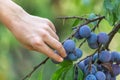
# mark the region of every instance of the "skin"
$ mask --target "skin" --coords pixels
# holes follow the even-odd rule
[[[12,1],[10,0],[0,0],[0,20],[12,33],[20,43],[24,45],[27,49],[37,51],[44,54],[52,59],[57,60],[55,61],[61,62],[63,61],[63,57],[66,57],[66,53],[62,45],[59,41],[59,38],[56,33],[55,27],[51,21],[45,18],[43,18],[35,16],[29,14],[25,11],[19,6]],[[58,55],[54,53],[53,49],[58,50],[57,51],[59,52],[59,55]],[[54,48],[52,49],[50,48]]]

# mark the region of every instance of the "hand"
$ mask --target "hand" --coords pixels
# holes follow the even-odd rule
[[[56,31],[54,26],[51,21],[50,21],[47,19],[34,16],[28,15],[24,16],[26,17],[22,16],[24,17],[20,20],[22,21],[16,22],[15,25],[13,21],[13,25],[14,27],[12,31],[16,38],[27,48],[31,50],[34,50],[42,53],[55,60],[59,62],[63,61],[62,57],[65,57],[66,55],[65,51],[62,45],[59,41],[59,39],[57,35],[56,36]],[[61,56],[58,55],[54,53],[54,51],[50,48],[56,49],[59,53]]]
[[[10,0],[4,0],[6,1],[1,0],[0,7],[0,19],[8,28],[13,34],[14,36],[15,34],[16,39],[17,39],[27,48],[31,50],[34,50],[42,53],[55,60],[59,62],[62,62],[63,61],[63,57],[67,56],[66,55],[65,51],[62,45],[59,41],[59,39],[57,35],[56,36],[56,31],[54,26],[51,21],[47,20],[49,19],[42,18],[35,16],[30,15],[26,12],[19,6]],[[53,50],[52,49],[52,48],[57,50],[59,54],[60,55],[55,54]]]

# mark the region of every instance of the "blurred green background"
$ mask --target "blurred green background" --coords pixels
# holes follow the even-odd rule
[[[75,20],[66,20],[64,26],[62,20],[57,20],[56,17],[61,16],[80,16],[87,15],[91,13],[102,14],[103,0],[14,0],[15,2],[21,6],[29,13],[33,15],[34,15],[47,18],[51,20],[55,25],[57,30],[57,34],[59,35],[60,39],[60,41],[64,40],[72,31],[72,25],[74,21]],[[9,30],[5,28],[3,24],[0,24],[0,80],[21,80],[27,73],[31,71],[33,67],[41,62],[41,61],[47,57],[37,52],[27,50],[16,40]],[[53,73],[58,67],[49,60],[49,61],[35,72],[29,80],[50,80],[50,78]],[[120,42],[119,44],[120,39],[119,34],[117,34],[111,44],[110,47],[112,50],[120,51]],[[108,33],[112,28],[106,20],[103,20],[100,25],[100,27],[96,32],[102,31],[106,31]],[[86,44],[82,47],[83,52],[84,50],[84,55],[83,57],[92,53],[94,51],[90,49],[89,48]]]

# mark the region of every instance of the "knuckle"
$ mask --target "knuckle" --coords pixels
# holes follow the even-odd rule
[[[40,46],[43,46],[42,42],[38,39],[34,38],[32,41],[32,47],[36,49],[37,48]]]
[[[61,50],[63,47],[61,43],[59,43],[57,47],[58,50]]]
[[[42,35],[43,38],[46,38],[48,36],[47,33],[43,32]]]

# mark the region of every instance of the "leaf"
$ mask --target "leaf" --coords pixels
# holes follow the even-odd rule
[[[76,19],[73,24],[72,27],[77,26],[79,24],[80,20],[78,19]]]
[[[84,74],[80,68],[78,68],[78,80],[84,80]]]
[[[104,0],[104,8],[107,10],[112,11],[113,9],[113,5],[112,5],[110,0]]]
[[[63,62],[58,65],[65,67],[66,67],[74,64],[73,63],[71,60],[64,60]]]
[[[62,67],[58,69],[53,75],[51,79],[52,80],[60,80],[60,79],[65,77],[65,72],[66,74],[71,67],[72,67],[73,63],[72,61],[66,60],[59,64],[60,66]]]
[[[72,66],[66,74],[65,80],[73,80],[74,71],[74,67]]]
[[[118,16],[119,12],[119,8],[120,0],[104,0],[104,6],[105,14],[106,18],[110,24],[110,25],[114,26],[112,25],[115,25],[116,21],[117,23],[119,19],[119,14]]]
[[[64,66],[63,66],[54,73],[51,79],[52,80],[61,80],[61,77],[62,79],[65,75],[63,74],[66,73],[71,67],[71,65],[66,67]]]

